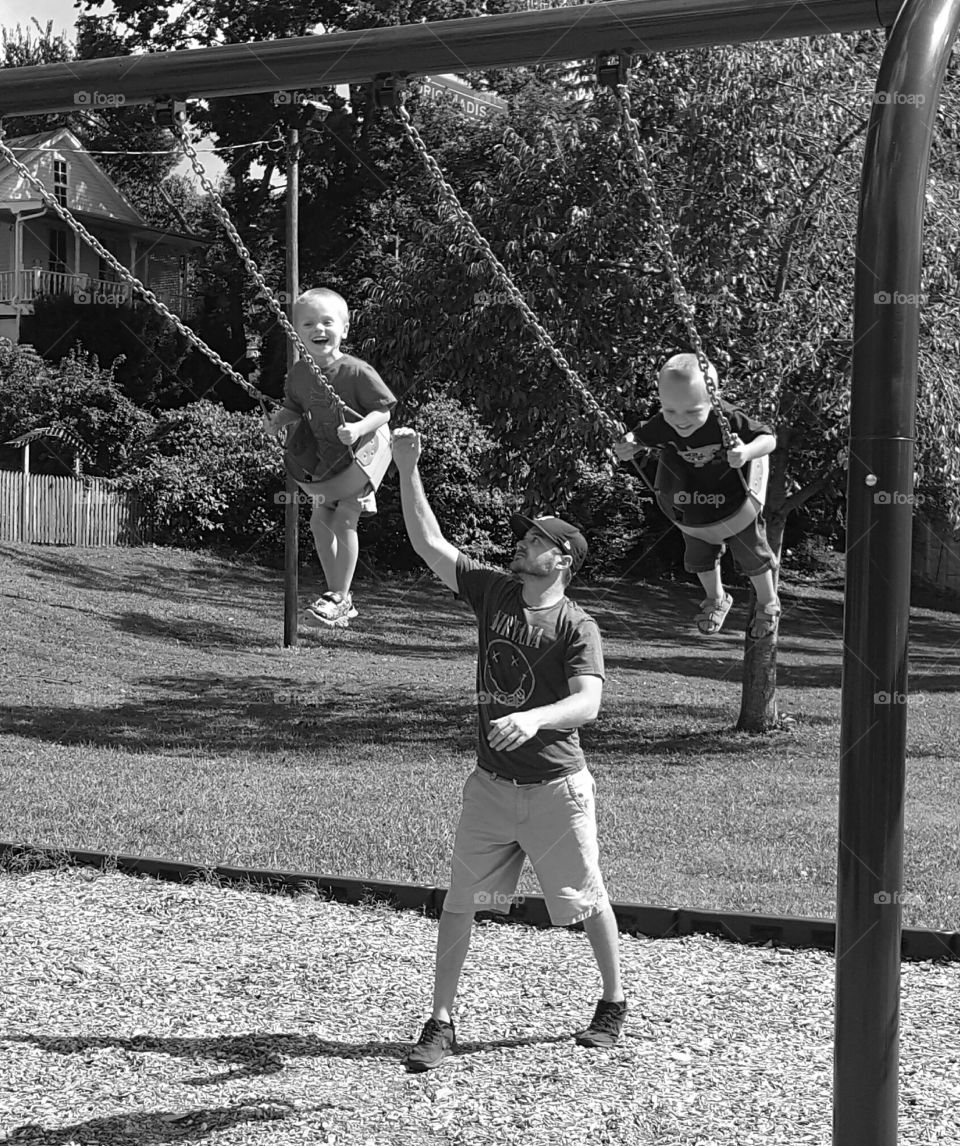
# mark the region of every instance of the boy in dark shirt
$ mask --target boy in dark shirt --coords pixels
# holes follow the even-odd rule
[[[679,354],[670,358],[661,370],[658,383],[661,412],[616,443],[613,450],[625,461],[645,447],[659,447],[663,450],[658,476],[657,501],[670,519],[690,526],[707,525],[729,517],[746,497],[738,470],[749,462],[773,452],[777,442],[769,427],[753,420],[736,407],[720,400],[734,435],[732,447],[724,451],[720,426],[696,354]],[[747,527],[720,541],[710,541],[685,532],[685,569],[697,574],[706,595],[695,621],[701,635],[718,634],[733,603],[721,582],[720,559],[727,544],[757,593],[757,610],[750,632],[756,638],[774,633],[781,611],[774,578],[777,561],[767,541],[762,516],[758,515]],[[711,379],[716,386],[716,373],[711,365]]]

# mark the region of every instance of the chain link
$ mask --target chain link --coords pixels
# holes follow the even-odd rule
[[[0,122],[0,153],[28,183],[37,188],[43,200],[60,218],[66,225],[88,243],[95,252],[116,272],[118,276],[148,303],[166,317],[189,342],[206,356],[228,377],[257,399],[263,407],[268,397],[240,374],[192,330],[188,327],[148,288],[92,235],[80,221],[48,191],[44,184],[21,162],[7,144],[3,127]]]
[[[342,421],[346,404],[331,384],[312,356],[287,316],[283,307],[267,283],[229,215],[219,193],[207,176],[196,150],[189,141],[181,125],[176,123],[171,129],[179,146],[188,159],[217,216],[249,273],[283,329],[316,379],[328,393],[338,410]]]
[[[430,153],[401,98],[396,110],[407,137],[421,158],[452,217],[493,269],[497,279],[519,310],[539,342],[546,350],[584,406],[612,438],[620,439],[624,434],[624,427],[603,410],[564,356],[529,306],[507,270],[478,229],[472,218],[460,202],[454,189],[447,180],[433,155]]]
[[[688,338],[696,356],[712,406],[719,424],[724,448],[729,450],[734,438],[729,420],[721,404],[719,392],[695,322],[695,310],[684,287],[677,258],[673,250],[671,237],[665,221],[645,151],[641,142],[638,128],[632,113],[630,95],[625,83],[614,85],[619,104],[623,129],[635,161],[640,184],[647,200],[659,247],[666,265],[675,302],[684,324]]]

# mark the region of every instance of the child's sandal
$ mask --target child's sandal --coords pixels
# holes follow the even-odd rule
[[[701,603],[700,611],[694,620],[701,635],[716,635],[720,631],[733,603],[731,595],[725,593],[722,599],[706,599]]]
[[[781,610],[779,602],[775,602],[758,607],[751,622],[749,632],[750,638],[757,639],[772,635],[777,631]]]

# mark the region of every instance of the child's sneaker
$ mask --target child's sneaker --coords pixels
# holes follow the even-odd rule
[[[351,594],[344,594],[328,591],[315,601],[306,611],[304,618],[305,623],[314,625],[321,624],[330,627],[347,627],[349,620],[357,616],[357,611],[353,606]]]
[[[601,999],[598,1003],[589,1027],[576,1035],[576,1042],[581,1046],[606,1049],[615,1046],[620,1036],[627,1012],[627,1004],[625,1000],[618,1002],[609,1002]]]
[[[407,1070],[414,1073],[427,1071],[438,1066],[457,1049],[454,1026],[452,1022],[448,1023],[431,1018],[425,1024],[419,1039],[413,1047],[405,1061]]]

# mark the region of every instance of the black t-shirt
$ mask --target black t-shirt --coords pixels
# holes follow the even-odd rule
[[[511,713],[552,704],[571,695],[568,680],[577,675],[605,676],[599,626],[583,609],[566,597],[546,610],[529,610],[524,606],[520,579],[462,556],[457,563],[458,592],[477,615],[479,639],[477,670],[478,716],[478,761],[484,768],[517,780],[551,779],[578,772],[585,764],[577,728],[544,730],[511,752],[491,750],[488,741],[489,721]]]
[[[351,451],[336,437],[340,422],[339,409],[332,396],[319,382],[306,362],[302,359],[294,363],[287,375],[283,406],[302,415],[300,421],[289,429],[285,445],[285,464],[288,472],[297,480],[326,480],[349,467],[352,460]],[[397,400],[375,369],[367,363],[350,355],[343,355],[322,370],[330,384],[352,413],[345,413],[346,421],[356,421],[374,411],[391,411]]]
[[[739,472],[728,465],[716,414],[712,409],[705,424],[691,435],[685,437],[677,433],[660,413],[634,430],[635,438],[646,446],[663,448],[656,480],[657,500],[664,512],[673,520],[692,525],[705,524],[724,519],[734,513],[745,500],[745,492]],[[769,426],[751,418],[739,409],[721,400],[721,405],[730,423],[731,431],[745,443],[752,442],[757,436],[774,432]]]

